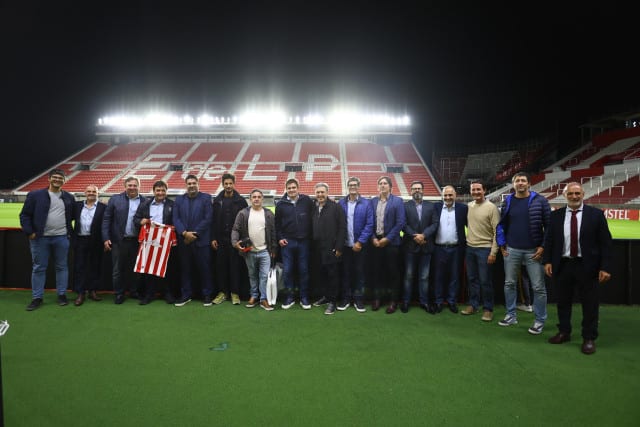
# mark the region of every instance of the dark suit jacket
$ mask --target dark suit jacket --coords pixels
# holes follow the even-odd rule
[[[466,247],[466,240],[465,227],[467,223],[468,206],[457,201],[454,205],[455,210],[456,226],[457,233],[458,239],[458,243],[462,248]],[[444,203],[440,201],[435,203],[435,210],[439,219],[441,215]],[[434,239],[435,241],[435,234]]]
[[[91,245],[103,246],[102,234],[101,231],[104,213],[107,205],[101,202],[96,202],[96,210],[90,228],[90,237]],[[81,213],[84,206],[84,201],[76,201],[73,207],[73,211],[72,215],[74,222],[72,237],[72,241],[75,245],[75,239],[79,234],[81,230]]]
[[[612,238],[603,212],[599,209],[587,205],[583,205],[582,219],[580,228],[579,243],[583,260],[582,265],[589,276],[597,277],[599,271],[611,272]],[[544,264],[552,263],[554,276],[559,272],[560,264],[562,259],[564,242],[564,222],[567,208],[564,207],[551,212],[551,224],[545,238],[543,258]]]
[[[146,218],[150,218],[150,207],[155,197],[151,197],[146,199],[142,202],[138,208],[134,217],[134,224],[137,235],[140,230],[140,224],[142,220]],[[173,215],[174,201],[167,198],[165,201],[163,209],[163,224],[168,225],[173,225]]]
[[[121,242],[124,237],[128,214],[129,212],[129,199],[125,191],[111,197],[106,208],[102,225],[102,234],[103,242],[109,240],[117,244]],[[144,197],[141,195],[137,195],[141,203],[144,201]]]
[[[406,223],[404,228],[403,245],[404,249],[409,252],[416,252],[420,251],[426,253],[432,253],[434,248],[435,236],[439,224],[440,214],[441,210],[437,211],[433,203],[423,200],[421,217],[419,220],[418,216],[416,204],[412,199],[405,203],[405,209]],[[415,243],[413,239],[413,234],[422,234],[426,237],[427,244],[421,246]]]
[[[195,245],[199,247],[210,245],[211,226],[213,210],[211,195],[207,193],[199,192],[192,202],[186,193],[177,197],[175,203],[173,211],[173,224],[176,228],[179,243],[183,243],[184,239],[182,235],[183,231],[195,231],[198,235]],[[192,204],[190,213],[190,203]]]

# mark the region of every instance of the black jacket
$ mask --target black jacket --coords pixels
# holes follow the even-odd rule
[[[235,219],[239,211],[249,206],[246,200],[238,192],[234,190],[232,201],[233,208],[232,209],[231,221],[227,224],[224,223],[223,205],[224,195],[224,189],[213,199],[213,216],[211,232],[211,240],[224,241],[230,242],[231,238],[231,234]]]
[[[334,251],[342,252],[346,237],[346,220],[343,209],[336,203],[328,199],[320,212],[317,206],[314,208],[312,218],[313,240],[314,246],[321,251],[321,258],[323,264],[337,261]]]

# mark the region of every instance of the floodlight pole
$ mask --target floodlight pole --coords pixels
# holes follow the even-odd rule
[[[2,379],[1,350],[0,346],[0,427],[4,427],[4,422],[3,401],[3,388]],[[8,321],[5,320],[0,322],[0,338],[4,335],[8,329],[10,325],[9,325]]]

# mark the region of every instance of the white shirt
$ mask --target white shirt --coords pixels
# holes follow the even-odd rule
[[[435,242],[436,244],[445,245],[453,245],[458,243],[458,239],[456,226],[455,209],[455,204],[454,202],[450,208],[445,204],[443,206],[440,218],[439,226],[437,230]]]

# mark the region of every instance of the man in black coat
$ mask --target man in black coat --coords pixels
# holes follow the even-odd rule
[[[72,241],[74,253],[74,285],[77,295],[74,305],[79,306],[83,304],[88,294],[89,299],[96,301],[102,300],[97,293],[101,279],[102,263],[104,252],[101,230],[106,205],[98,200],[98,188],[94,185],[88,185],[84,192],[86,197],[86,201],[75,201],[72,215],[74,222]]]
[[[328,198],[329,186],[325,183],[319,183],[315,185],[316,205],[312,217],[313,245],[313,255],[319,258],[322,278],[318,283],[324,282],[322,297],[314,303],[314,306],[328,305],[324,313],[331,316],[335,311],[339,288],[339,262],[342,255],[346,234],[346,221],[343,209],[336,203]]]
[[[559,332],[548,341],[553,344],[561,344],[570,340],[571,326],[572,299],[574,288],[578,288],[583,311],[582,330],[583,343],[581,349],[584,354],[592,354],[596,351],[595,340],[598,336],[599,311],[598,294],[598,285],[610,280],[612,239],[607,223],[602,210],[583,204],[584,192],[580,183],[572,182],[565,187],[564,194],[567,200],[567,206],[554,211],[551,215],[551,224],[545,238],[543,263],[546,275],[553,278],[558,298],[557,306],[559,322]]]

